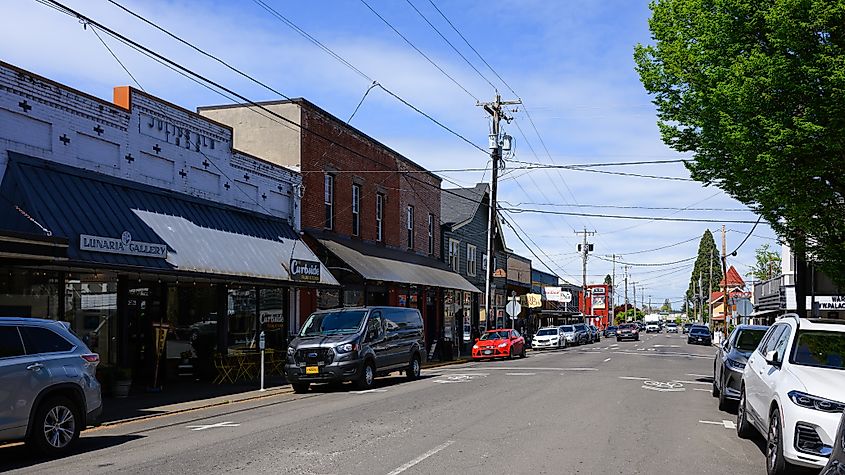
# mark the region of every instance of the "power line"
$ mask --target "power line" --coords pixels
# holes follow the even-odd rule
[[[559,165],[556,163],[549,164],[547,163],[529,162],[512,159],[508,161],[532,167],[539,168],[560,168],[564,169],[585,168],[617,166],[652,165],[659,165],[677,163],[684,163],[690,161],[687,159],[662,159],[620,162],[609,162],[591,163],[564,165]]]
[[[579,208],[593,208],[616,209],[660,210],[698,211],[740,212],[753,212],[753,210],[746,208],[700,208],[688,207],[684,208],[674,207],[659,207],[631,205],[630,206],[622,205],[608,205],[586,204],[553,203],[543,202],[519,202],[517,203],[508,203],[514,206],[532,205],[537,206],[570,207]]]
[[[422,56],[433,66],[468,95],[473,98],[476,102],[480,102],[480,100],[440,66],[421,50],[395,27],[385,18],[380,14],[365,0],[360,0],[367,8],[410,46]]]
[[[598,218],[619,219],[644,220],[659,221],[688,222],[721,223],[753,224],[755,221],[741,220],[726,220],[699,218],[682,218],[660,217],[638,216],[610,215],[605,214],[583,213],[569,212],[548,210],[517,208],[501,208],[512,213],[530,213],[554,215],[575,216],[594,217]]]
[[[751,236],[753,232],[761,221],[763,216],[759,216],[757,222],[755,222],[751,229],[747,234],[740,244],[736,247],[733,252],[730,253],[730,255],[736,255],[737,251],[742,247]]]
[[[635,267],[652,267],[669,266],[687,262],[698,258],[695,256],[691,257],[671,262],[653,263],[637,263],[625,262],[617,261],[617,265],[618,264]],[[613,262],[608,259],[600,256],[601,255],[595,255],[598,259],[604,260],[608,262]]]

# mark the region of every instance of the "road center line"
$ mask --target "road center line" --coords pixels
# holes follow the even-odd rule
[[[638,377],[620,376],[619,379],[633,380],[644,381],[650,379],[648,378]]]
[[[388,475],[397,475],[409,469],[435,454],[443,450],[451,445],[456,441],[450,440],[434,448],[418,457],[399,467],[388,473]]]
[[[605,359],[604,358],[603,362],[607,362],[611,360],[613,358],[609,357]]]
[[[524,373],[506,373],[506,375],[513,376],[531,376],[536,375],[536,373],[528,372]]]

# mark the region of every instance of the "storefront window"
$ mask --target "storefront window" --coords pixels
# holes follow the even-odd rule
[[[217,346],[217,286],[210,284],[174,284],[168,284],[167,291],[167,314],[166,321],[169,330],[167,339],[166,358],[170,360],[186,360],[192,358],[210,358]]]
[[[260,304],[259,313],[262,329],[265,333],[265,338],[266,348],[281,351],[285,350],[286,346],[286,333],[285,331],[288,319],[289,303],[289,289],[285,288],[263,288],[259,290],[260,297],[259,302]]]
[[[71,323],[71,327],[88,347],[94,352],[99,354],[102,363],[112,365],[117,364],[117,333],[118,329],[117,308],[117,275],[109,273],[100,273],[96,274],[67,274],[65,282],[64,296],[65,300],[65,313],[64,320]]]
[[[455,317],[460,308],[460,292],[456,292],[451,290],[444,290],[444,327],[443,336],[445,340],[453,340],[453,330],[455,322]]]
[[[317,309],[325,309],[336,308],[340,306],[340,294],[339,290],[333,290],[317,289]]]
[[[344,290],[344,298],[343,305],[346,307],[355,307],[364,305],[364,294],[362,290],[356,290]]]
[[[228,320],[229,324],[228,345],[228,349],[233,350],[257,349],[257,334],[256,291],[254,287],[247,288],[230,288],[228,291]]]
[[[1,267],[0,272],[0,316],[9,317],[33,317],[51,319],[59,319],[59,273],[55,272],[6,267]]]

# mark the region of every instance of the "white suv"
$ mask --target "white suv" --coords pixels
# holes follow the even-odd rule
[[[793,314],[781,318],[770,328],[749,358],[743,374],[736,428],[739,436],[747,438],[753,433],[752,428],[766,435],[766,452],[767,474],[788,474],[792,465],[820,468],[824,467],[832,450],[840,416],[845,408],[845,320],[800,319]]]

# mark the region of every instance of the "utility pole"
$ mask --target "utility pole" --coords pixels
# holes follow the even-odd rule
[[[633,311],[634,320],[636,320],[637,312],[636,306],[637,302],[636,295],[636,286],[637,282],[632,281],[631,284],[632,284],[633,296],[633,305],[634,313]]]
[[[649,312],[653,311],[652,310],[652,297],[650,294],[648,297],[649,304],[648,305]]]
[[[578,245],[578,249],[582,255],[582,305],[581,307],[582,311],[586,309],[587,279],[587,260],[589,252],[593,250],[593,244],[588,244],[587,239],[588,235],[591,236],[596,234],[596,231],[587,231],[586,228],[582,231],[575,231],[575,235],[583,235],[583,243]]]
[[[616,285],[616,276],[615,272],[616,268],[616,257],[622,257],[615,254],[605,255],[605,257],[612,257],[612,271],[611,294],[611,302],[609,316],[610,314],[610,320],[609,324],[615,324],[615,317],[616,295],[615,291]]]
[[[494,233],[497,228],[497,200],[498,174],[502,152],[502,145],[500,141],[500,120],[510,121],[511,117],[507,116],[503,110],[503,106],[521,104],[521,100],[502,101],[498,92],[494,102],[479,102],[476,106],[481,106],[491,116],[492,122],[491,131],[489,135],[489,146],[492,163],[491,191],[489,198],[489,210],[487,260],[486,299],[485,308],[486,318],[490,320],[495,300],[492,290],[493,284],[495,238]]]
[[[727,256],[726,235],[726,227],[723,223],[722,228],[722,263],[724,279],[723,299],[724,301],[724,337],[728,337],[728,313],[729,309],[728,294],[728,281],[726,260]]]
[[[624,265],[624,283],[625,287],[624,294],[624,300],[626,320],[627,321],[628,299],[628,265]]]

